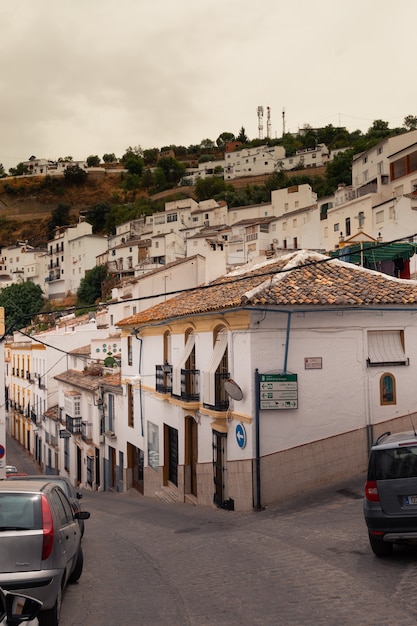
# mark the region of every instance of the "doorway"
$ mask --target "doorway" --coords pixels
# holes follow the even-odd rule
[[[186,416],[185,421],[185,492],[197,497],[197,472],[198,450],[198,424],[192,416]]]

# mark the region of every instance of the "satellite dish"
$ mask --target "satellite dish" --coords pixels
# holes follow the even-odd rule
[[[229,396],[235,400],[242,400],[243,396],[243,392],[239,386],[235,381],[231,379],[227,379],[224,383],[224,388],[226,392]]]

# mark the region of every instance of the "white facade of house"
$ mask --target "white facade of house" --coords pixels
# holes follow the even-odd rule
[[[142,274],[142,275],[125,280],[112,290],[112,302],[107,304],[110,318],[110,326],[114,327],[119,320],[131,316],[173,296],[175,292],[203,285],[226,273],[225,254],[220,250],[204,250],[204,255],[197,253],[193,255]]]
[[[77,166],[82,169],[87,170],[88,167],[86,161],[66,161],[62,160],[58,161],[54,161],[42,158],[38,159],[35,157],[31,157],[28,161],[22,162],[28,169],[28,175],[45,176],[63,175],[66,169]]]
[[[182,179],[182,184],[195,185],[199,179],[204,179],[208,177],[217,176],[223,178],[224,172],[225,161],[223,158],[222,160],[210,161],[203,162],[198,164],[198,167],[194,168],[187,168],[186,173]]]
[[[2,275],[1,287],[5,287],[20,281],[30,281],[40,286],[45,294],[45,280],[47,273],[48,262],[46,249],[37,249],[23,242],[8,246],[2,250],[1,256],[0,271]]]
[[[229,180],[245,176],[255,176],[263,174],[269,174],[282,169],[282,162],[285,157],[285,149],[281,146],[270,147],[265,145],[251,148],[245,148],[232,152],[227,152],[225,155],[224,180]]]
[[[86,272],[96,266],[96,257],[107,250],[107,238],[92,234],[92,226],[87,222],[81,221],[76,225],[57,228],[53,240],[48,242],[48,254],[49,258],[48,267],[49,274],[47,283],[49,299],[61,299],[69,293],[75,294]]]
[[[87,367],[93,363],[103,367],[105,358],[110,354],[120,356],[120,332],[114,329],[111,333],[107,327],[98,328],[95,319],[90,319],[86,316],[77,320],[73,314],[61,318],[54,329],[35,334],[29,337],[19,332],[15,332],[11,341],[6,342],[4,353],[5,357],[4,382],[2,389],[7,390],[8,419],[8,431],[36,459],[40,466],[46,473],[63,474],[69,475],[75,485],[78,479],[74,469],[77,465],[73,455],[69,456],[58,432],[66,429],[64,393],[61,385],[55,377],[69,368],[79,370],[81,379]],[[83,458],[87,457],[84,449],[100,448],[100,419],[95,419],[93,413],[98,410],[90,408],[95,404],[87,399],[84,404],[84,394],[77,393],[83,396],[83,413],[72,417],[82,417],[83,427],[80,439],[72,442],[74,449],[84,450]],[[71,457],[71,468],[66,468],[66,462]]]
[[[122,431],[118,429],[117,450],[133,447],[144,462],[144,494],[151,496],[166,488],[175,491],[179,500],[211,505],[216,494],[216,468],[221,455],[222,488],[218,494],[221,506],[250,511],[257,499],[253,470],[256,453],[256,420],[259,419],[261,506],[330,481],[347,478],[366,468],[369,441],[387,427],[409,428],[409,414],[415,414],[413,365],[417,360],[417,342],[416,307],[375,306],[371,307],[333,306],[308,302],[303,306],[259,306],[250,311],[243,305],[236,310],[211,312],[179,319],[152,323],[151,311],[148,324],[122,321],[122,384],[128,384],[134,407],[134,424],[128,427],[125,407]],[[227,361],[227,375],[241,394],[231,398],[227,409],[213,406],[211,381],[221,354],[217,350],[216,331],[224,328],[226,341],[221,348]],[[275,393],[274,382],[261,387],[255,372],[265,376],[296,375],[296,384],[289,408],[271,408],[283,403]],[[190,353],[193,357],[193,371],[198,372],[199,382],[192,395],[179,379],[175,390],[176,371],[183,368]],[[399,353],[389,365],[375,351],[378,341],[389,343],[391,335],[396,336]],[[337,267],[346,268],[352,281],[380,279],[381,275],[352,265],[336,262]],[[302,253],[288,256],[288,268],[324,258],[320,255]],[[393,401],[385,402],[381,383],[387,377],[394,381],[395,395]],[[164,362],[171,365],[171,378],[164,390],[158,387],[158,366],[162,375]],[[383,277],[384,284],[402,285],[416,293],[416,283]],[[189,432],[194,432],[197,440],[192,449]],[[263,403],[258,414],[256,397],[258,393]],[[195,452],[197,456],[195,468],[190,460]],[[239,269],[233,275],[240,277],[246,270]],[[129,365],[125,356],[130,350],[132,357]],[[193,339],[187,351],[190,330]],[[266,276],[265,285],[271,285],[271,278]],[[177,469],[172,467],[173,458],[177,459]],[[135,469],[127,467],[126,476]],[[190,477],[194,468],[195,482]],[[170,446],[175,448],[170,458]]]

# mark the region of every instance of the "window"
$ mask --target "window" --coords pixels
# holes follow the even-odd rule
[[[362,228],[364,225],[365,220],[365,216],[363,211],[360,211],[358,214],[358,224],[359,228]]]
[[[115,428],[114,427],[115,405],[115,399],[114,394],[109,393],[108,396],[108,422],[106,430],[109,431],[114,432]]]
[[[129,366],[133,365],[133,338],[132,336],[128,336],[127,338],[128,342],[128,364]]]
[[[181,369],[184,369],[186,364],[194,348],[195,342],[195,336],[193,332],[189,331],[186,341],[185,347],[180,360],[178,364],[173,367],[173,395],[181,396]]]
[[[376,214],[376,223],[379,224],[383,222],[384,220],[384,211],[382,210],[383,211],[378,211]]]
[[[229,377],[228,368],[228,352],[227,348],[228,340],[227,328],[221,327],[215,331],[215,340],[212,355],[204,373],[204,404],[209,406],[216,407],[217,410],[226,410],[228,405],[227,397],[224,391],[224,380]]]
[[[133,387],[131,384],[127,384],[127,388],[128,410],[128,426],[133,428],[134,426],[134,402]]]
[[[395,378],[392,374],[386,373],[381,376],[380,381],[380,405],[392,405],[396,404],[396,389]]]
[[[147,443],[148,465],[156,471],[158,471],[159,461],[159,442],[158,425],[152,423],[148,421],[147,424],[147,436],[148,440]]]
[[[346,236],[350,236],[351,234],[351,224],[350,217],[349,217],[345,219],[345,228]]]
[[[402,330],[384,330],[382,331],[368,331],[368,355],[367,363],[369,367],[374,367],[384,365],[409,365],[409,359],[405,356],[404,345],[404,335]]]
[[[340,228],[340,227],[339,223],[335,223],[337,224],[334,224],[334,232],[338,232]]]
[[[168,214],[167,217],[167,223],[172,222],[176,222],[178,219],[178,217],[176,213],[172,214]]]

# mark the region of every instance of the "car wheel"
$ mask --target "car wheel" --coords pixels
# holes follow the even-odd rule
[[[377,539],[370,534],[369,535],[369,539],[371,548],[374,553],[378,557],[386,557],[391,555],[393,550],[393,543],[385,542],[379,539]]]
[[[51,609],[47,610],[41,610],[38,616],[38,620],[39,626],[58,626],[60,617],[62,597],[62,590],[60,586],[58,593],[55,604]]]
[[[83,554],[81,546],[80,546],[78,551],[76,563],[74,569],[68,579],[69,583],[74,583],[78,581],[82,573],[83,567]]]

